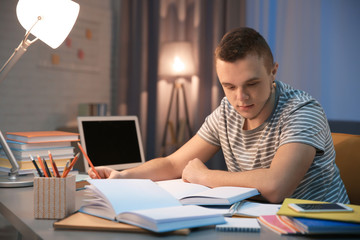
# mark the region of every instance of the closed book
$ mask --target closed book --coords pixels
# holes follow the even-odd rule
[[[278,215],[263,215],[258,218],[260,223],[267,228],[278,234],[283,235],[293,235],[302,234],[301,230],[290,224],[282,219],[282,217]]]
[[[85,186],[88,192],[91,197],[85,201],[79,211],[85,213],[107,219],[130,224],[155,232],[166,232],[181,229],[198,227],[225,223],[224,217],[220,214],[210,209],[194,205],[188,206],[184,206],[174,197],[151,180],[145,179],[92,179],[87,181],[92,185]]]
[[[360,223],[355,223],[338,221],[326,220],[306,218],[293,217],[295,218],[290,218],[293,222],[295,226],[299,226],[298,227],[303,229],[306,233],[311,234],[360,234]]]
[[[74,133],[61,131],[30,131],[28,132],[8,132],[6,136],[9,140],[17,141],[27,143],[36,143],[47,142],[68,141],[78,141],[79,139],[79,135],[78,133]]]
[[[35,169],[35,168],[31,160],[28,158],[30,160],[24,161],[17,161],[18,165],[19,163],[20,170],[24,170]],[[0,156],[0,167],[5,168],[9,168],[10,170],[12,166],[7,158],[1,158]],[[72,160],[69,158],[67,159],[54,159],[55,163],[56,163],[57,167],[65,167],[67,161]],[[52,165],[49,160],[46,160],[47,163],[50,169]]]
[[[176,198],[183,204],[206,205],[230,205],[234,203],[254,196],[259,194],[258,190],[254,188],[236,187],[221,187],[211,188],[198,184],[189,183],[185,182],[181,179],[171,180],[161,181],[157,182],[158,185],[170,193]]]
[[[54,158],[54,156],[63,155],[74,155],[74,147],[63,147],[61,148],[41,149],[21,150],[16,150],[12,149],[12,151],[16,159],[29,158],[29,155],[37,156],[38,155],[41,157],[48,155],[49,150]]]
[[[34,174],[36,172],[35,168],[33,169],[20,169],[18,172],[19,175],[23,175]],[[11,172],[11,168],[5,167],[0,167],[0,172],[10,173]]]
[[[259,232],[260,230],[260,226],[256,218],[225,218],[226,222],[225,224],[220,224],[215,226],[216,231],[222,231],[241,232]]]
[[[67,142],[56,142],[46,143],[48,142],[42,143],[26,143],[8,140],[7,141],[7,142],[9,146],[12,150],[22,150],[41,149],[50,149],[56,147],[69,147],[71,146],[71,142],[65,141]]]
[[[324,203],[326,202],[307,200],[290,198],[286,198],[283,202],[283,203],[277,214],[280,215],[295,217],[313,218],[316,219],[331,220],[338,221],[351,222],[360,223],[360,205],[349,204],[345,204],[354,210],[353,212],[323,212],[319,213],[303,212],[298,212],[292,209],[288,206],[291,203]]]
[[[69,159],[74,157],[74,154],[72,153],[70,154],[65,154],[55,155],[54,154],[53,159]],[[17,161],[19,162],[24,161],[28,161],[30,159],[28,154],[23,156],[14,156]],[[36,156],[39,155],[40,157],[46,159],[44,160],[49,160],[49,156],[47,152],[46,154],[37,154],[32,156]],[[0,153],[0,158],[6,158],[7,160],[7,156],[4,154]]]
[[[17,162],[19,165],[20,170],[19,168],[18,174],[23,175],[32,173],[36,172],[35,166],[33,164],[29,159],[22,161],[17,161]],[[10,171],[12,167],[8,159],[6,158],[0,157],[0,172],[10,172]],[[57,166],[59,171],[61,171],[63,170],[65,166],[67,161],[72,160],[69,158],[65,159],[58,159],[54,160]],[[51,165],[52,166],[49,160],[46,160],[47,163],[49,168],[51,169]]]

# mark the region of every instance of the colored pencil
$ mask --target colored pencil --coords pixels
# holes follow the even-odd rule
[[[96,170],[89,158],[87,154],[86,154],[84,150],[80,144],[81,143],[77,143],[79,148],[80,148],[81,151],[83,155],[86,159],[91,167],[93,171],[96,175],[98,179],[102,179],[101,178],[99,174]]]
[[[77,153],[76,155],[69,166],[69,168],[65,171],[64,169],[65,174],[64,172],[63,177],[66,177],[71,170],[75,164],[77,160],[79,157],[80,153]]]
[[[48,151],[50,162],[52,166],[53,174],[55,177],[60,177],[60,175],[58,169],[54,160],[53,159],[52,155],[50,151]]]
[[[45,177],[49,177],[49,175],[48,175],[44,165],[39,155],[37,155],[37,158],[41,168],[45,176]]]
[[[42,160],[46,171],[49,177],[52,177],[52,175],[48,167],[46,160],[43,158]]]
[[[62,174],[61,178],[64,178],[65,174],[68,169],[70,165],[70,160],[67,161]]]
[[[44,176],[38,166],[35,160],[32,155],[29,155],[30,158],[38,173],[39,177],[43,177]]]

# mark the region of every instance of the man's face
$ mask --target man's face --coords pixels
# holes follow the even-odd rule
[[[278,66],[276,63],[270,72],[265,66],[263,58],[253,55],[249,55],[244,58],[232,63],[217,59],[216,64],[217,73],[221,84],[224,90],[226,96],[231,104],[236,110],[241,115],[249,121],[258,125],[262,124],[268,117],[271,113],[274,106],[274,101],[271,101],[272,92],[272,84],[275,79],[276,73]]]

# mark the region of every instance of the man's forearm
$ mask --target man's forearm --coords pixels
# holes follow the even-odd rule
[[[231,172],[216,170],[211,170],[201,179],[207,184],[203,184],[210,187],[227,186],[231,186],[248,187],[257,188],[264,198],[271,202],[280,202],[285,197],[291,196],[292,192],[286,192],[293,187],[288,186],[289,182],[281,182],[281,179],[272,175],[271,171],[268,169],[259,169],[243,172]]]
[[[304,177],[315,157],[315,148],[309,145],[298,143],[290,143],[282,146],[278,149],[270,166],[270,168],[256,169],[242,172],[232,172],[213,170],[208,170],[201,165],[199,161],[189,162],[184,171],[185,173],[185,178],[192,182],[214,187],[221,186],[230,186],[253,187],[258,189],[265,198],[272,202],[281,202],[284,198],[292,195]]]
[[[169,159],[165,158],[158,158],[148,161],[141,165],[137,167],[125,170],[121,172],[120,173],[121,177],[124,178],[135,178],[150,179],[154,181],[165,180],[179,178],[181,177],[181,172],[178,171],[173,165]]]

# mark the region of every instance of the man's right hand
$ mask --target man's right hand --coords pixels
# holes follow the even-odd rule
[[[99,174],[102,179],[111,178],[121,178],[121,175],[119,171],[112,169],[108,167],[95,167],[96,170]],[[96,175],[91,168],[88,170],[88,174],[91,178],[95,179],[97,178]]]

